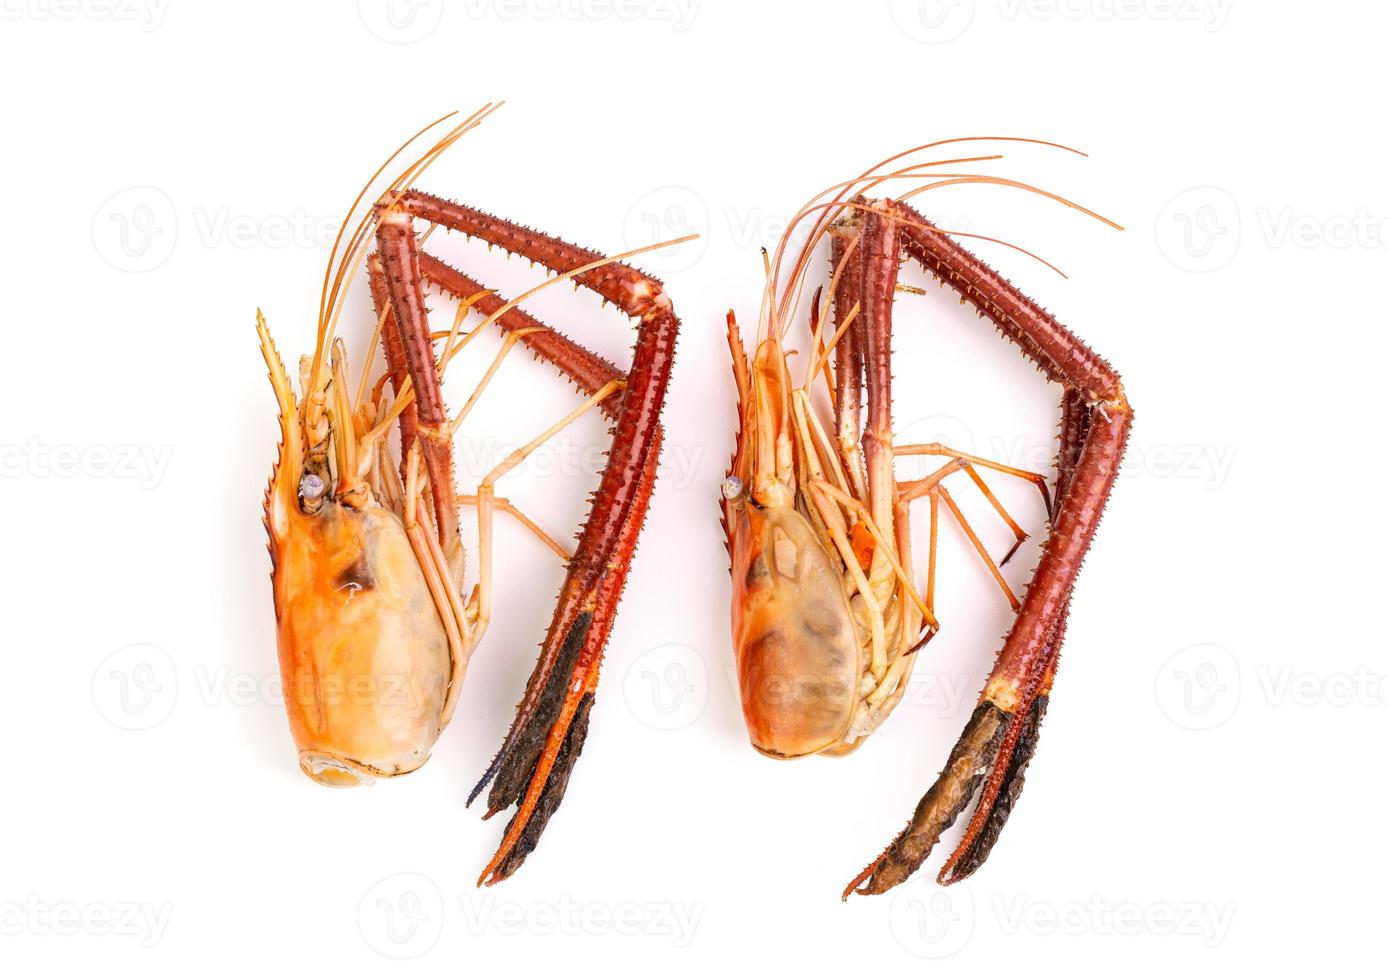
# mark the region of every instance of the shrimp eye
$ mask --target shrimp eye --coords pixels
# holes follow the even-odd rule
[[[321,504],[321,500],[326,490],[326,483],[318,474],[309,473],[302,478],[299,489],[299,495],[302,507],[306,512],[315,513]]]
[[[744,486],[742,481],[736,477],[729,477],[722,483],[721,490],[722,496],[729,501],[736,501],[742,498],[744,491]]]

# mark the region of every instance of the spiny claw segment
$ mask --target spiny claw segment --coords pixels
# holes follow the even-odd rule
[[[1034,754],[1049,698],[1043,692],[1018,716],[986,700],[978,705],[951,753],[943,771],[922,798],[908,824],[879,858],[850,883],[843,893],[845,901],[850,894],[880,894],[903,882],[921,866],[938,842],[983,787],[977,807],[959,844],[943,865],[935,880],[942,885],[954,884],[972,875],[985,863],[1024,788],[1026,771]]]
[[[479,883],[496,883],[514,872],[532,850],[560,802],[584,740],[603,653],[653,488],[664,433],[659,424],[679,323],[659,281],[624,263],[467,206],[410,189],[385,198],[377,210],[383,227],[396,229],[407,275],[392,276],[390,257],[382,244],[382,271],[388,287],[398,278],[408,278],[414,290],[402,300],[422,307],[422,280],[470,303],[541,357],[554,363],[593,398],[620,375],[616,368],[445,264],[418,254],[409,219],[417,219],[497,245],[588,288],[639,321],[638,336],[623,387],[597,403],[614,422],[612,446],[590,512],[570,560],[551,623],[511,727],[501,747],[468,799],[469,804],[489,786],[487,818],[514,804],[519,807]]]
[[[972,800],[984,775],[992,767],[1011,715],[986,700],[976,708],[937,780],[921,799],[907,825],[881,855],[845,888],[842,897],[846,901],[850,894],[880,894],[903,882],[921,866],[940,838]]]
[[[488,784],[492,784],[488,797],[488,808],[482,818],[489,819],[497,813],[518,802],[525,790],[546,741],[550,728],[558,716],[568,681],[572,674],[592,621],[591,609],[580,614],[567,635],[553,668],[543,682],[542,694],[534,712],[527,716],[524,724],[510,732],[486,771],[470,793],[467,802],[469,806]]]
[[[1048,702],[1048,696],[1037,697],[1022,723],[1017,741],[1004,773],[1000,790],[981,827],[966,847],[962,844],[957,858],[953,857],[941,870],[936,880],[943,884],[952,884],[971,876],[988,858],[1024,787],[1026,770],[1035,751],[1040,727]]]
[[[507,824],[502,844],[478,879],[477,884],[491,886],[509,878],[524,862],[537,845],[549,821],[562,802],[572,771],[585,742],[595,694],[589,692],[583,694],[572,717],[558,735],[562,741],[552,764],[544,774],[533,768],[526,773],[544,780],[543,788],[531,807],[518,809]],[[497,811],[490,810],[488,817]]]

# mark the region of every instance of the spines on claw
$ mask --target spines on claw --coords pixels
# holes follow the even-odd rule
[[[592,620],[592,610],[587,610],[579,614],[566,636],[551,671],[540,688],[540,694],[525,726],[517,730],[514,737],[496,755],[486,771],[470,793],[468,800],[469,805],[489,783],[488,808],[484,816],[488,818],[519,801],[542,750],[550,728],[559,713],[569,678],[583,646]]]
[[[604,258],[600,252],[569,243],[559,238],[495,216],[469,206],[411,189],[400,196],[395,206],[420,219],[482,239],[506,251],[540,263],[553,271],[562,273]],[[611,262],[577,275],[576,280],[632,316],[643,316],[656,307],[670,307],[659,280],[623,263]]]
[[[940,880],[953,883],[970,876],[987,860],[1024,788],[1026,771],[1034,754],[1049,698],[1043,694],[1033,702],[1022,723],[1015,748],[1004,772],[1000,790],[982,827],[969,845],[957,859],[940,871]]]
[[[517,812],[507,824],[506,835],[516,834],[515,843],[501,858],[482,883],[494,884],[509,878],[524,862],[537,845],[550,820],[562,802],[575,764],[585,743],[594,696],[591,692],[583,695],[576,712],[563,737],[562,747],[546,778],[543,790],[533,811],[527,815]]]
[[[405,384],[409,376],[409,367],[404,345],[391,303],[384,265],[379,254],[368,256],[368,283],[377,317],[381,320],[381,343],[393,391],[398,397],[405,389]],[[401,460],[400,468],[402,485],[405,479],[408,455],[418,436],[419,422],[418,405],[412,397],[401,411],[398,422]]]
[[[985,701],[976,708],[938,778],[920,801],[907,825],[880,856],[846,887],[842,897],[846,900],[850,894],[880,894],[902,883],[916,871],[930,854],[943,832],[951,826],[973,798],[984,774],[993,763],[1012,715]]]
[[[453,468],[452,441],[448,413],[443,400],[441,378],[431,338],[415,237],[407,215],[392,211],[381,215],[376,234],[379,261],[390,303],[390,313],[399,340],[386,340],[388,361],[392,358],[392,348],[397,342],[413,382],[415,415],[401,432],[418,441],[429,476],[439,539],[446,553],[452,553],[458,545],[458,502]]]
[[[977,792],[979,800],[959,845],[946,861],[936,880],[949,885],[975,872],[988,857],[1023,788],[1056,669],[1075,580],[1117,476],[1133,418],[1118,373],[1063,325],[952,239],[908,207],[887,202],[901,216],[904,250],[970,301],[1053,380],[1064,386],[1056,502],[1052,527],[1019,613],[999,652],[978,707],[951,754],[948,765],[922,799],[906,829],[844,893],[880,893],[903,881],[922,863],[940,837]]]
[[[909,206],[897,201],[895,208],[902,217],[904,251],[974,306],[1051,378],[1081,390],[1089,403],[1113,398],[1117,386],[1117,375],[1108,362],[1010,282]]]
[[[538,357],[551,364],[576,384],[581,391],[590,394],[597,391],[621,373],[613,363],[576,343],[556,329],[546,324],[519,307],[513,307],[500,313],[497,324],[503,332],[520,335],[520,341]],[[427,253],[420,252],[420,267],[426,281],[459,301],[467,301],[483,316],[497,315],[506,305],[506,299],[464,273]],[[616,418],[625,392],[618,390],[609,396],[601,408],[609,417]]]
[[[612,448],[589,515],[580,535],[547,637],[512,727],[492,768],[500,772],[539,709],[542,692],[555,670],[564,641],[583,611],[589,610],[610,562],[614,559],[613,548],[630,518],[634,501],[641,495],[642,475],[655,439],[678,330],[678,321],[668,309],[656,309],[647,314],[636,344],[622,408],[615,425]],[[490,802],[494,810],[505,793]]]
[[[491,884],[511,874],[531,851],[561,799],[584,739],[603,651],[654,484],[662,440],[660,420],[679,324],[660,282],[620,262],[468,206],[403,187],[399,181],[375,205],[379,259],[373,272],[382,322],[420,325],[416,335],[427,343],[422,291],[425,280],[485,314],[592,395],[621,377],[615,367],[535,319],[457,271],[417,251],[413,219],[478,238],[544,266],[591,289],[641,322],[629,372],[599,404],[614,421],[612,446],[586,522],[573,553],[540,654],[505,740],[469,799],[469,803],[490,784],[487,816],[516,803],[519,807],[481,880]],[[421,442],[445,434],[421,405],[418,436]],[[417,386],[413,361],[423,358],[422,346],[404,347]],[[386,317],[384,297],[392,308]]]
[[[614,261],[577,275],[574,279],[641,320],[624,389],[602,405],[615,419],[609,457],[567,572],[540,654],[503,745],[468,799],[470,803],[490,783],[487,816],[518,803],[520,807],[481,880],[492,884],[510,874],[522,863],[561,800],[570,770],[580,752],[602,655],[655,480],[662,440],[659,423],[680,324],[659,281]],[[459,204],[411,191],[392,203],[412,216],[478,237],[565,274],[603,256]],[[554,362],[582,387],[613,367],[550,329],[513,309],[500,320],[503,330],[525,331],[521,341]],[[481,309],[499,312],[502,301],[440,262],[429,268],[434,284],[457,294],[467,291]]]
[[[659,458],[661,435],[659,428],[651,446],[628,521],[615,542],[608,573],[594,595],[592,612],[582,614],[570,637],[581,646],[568,669],[554,671],[549,681],[568,681],[557,707],[532,716],[516,742],[544,740],[539,754],[513,752],[492,762],[502,788],[489,795],[489,814],[514,801],[520,807],[507,827],[501,846],[479,880],[492,885],[512,875],[534,847],[553,813],[562,801],[571,771],[583,747],[607,637],[610,633],[654,487]],[[498,803],[503,792],[511,797],[507,803]],[[486,775],[474,794],[486,783]]]

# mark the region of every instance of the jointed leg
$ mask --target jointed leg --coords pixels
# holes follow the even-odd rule
[[[1034,752],[1041,722],[1046,710],[1063,639],[1069,606],[1068,599],[1046,643],[1045,665],[1035,699],[1016,738],[1016,743],[991,810],[970,844],[951,860],[954,870],[954,881],[968,877],[985,862],[1024,786],[1026,769]],[[1057,458],[1057,499],[1063,499],[1074,476],[1088,432],[1092,410],[1076,390],[1067,389],[1062,400],[1062,417]]]
[[[661,435],[658,429],[656,442],[639,479],[639,493],[630,514],[632,519],[621,529],[614,553],[627,556],[626,560],[616,561],[589,609],[585,609],[580,618],[587,621],[581,633],[582,642],[573,655],[572,669],[551,674],[550,681],[553,700],[558,701],[559,679],[571,679],[544,734],[544,741],[530,767],[532,773],[518,802],[518,810],[507,825],[501,844],[479,879],[479,883],[494,884],[511,876],[535,847],[548,822],[561,803],[576,759],[583,748],[599,675],[604,647],[630,567],[631,560],[654,486],[658,466]]]
[[[485,476],[476,490],[479,531],[479,576],[475,616],[476,630],[484,631],[490,619],[492,559],[493,502],[495,498],[494,488],[497,480],[524,461],[530,454],[589,410],[599,405],[611,394],[625,386],[622,380],[613,380],[593,394],[583,403],[530,442],[511,453]]]
[[[975,550],[981,557],[993,577],[1003,592],[1013,610],[1019,609],[1019,602],[1004,578],[998,565],[991,558],[981,540],[967,520],[957,504],[944,486],[940,484],[932,492],[942,500],[963,531]]]
[[[572,380],[583,393],[590,394],[622,374],[616,366],[543,323],[519,307],[514,307],[500,315],[496,325],[505,333],[520,336],[521,342],[538,357],[553,365]],[[485,316],[493,316],[507,304],[506,299],[465,274],[427,253],[420,252],[420,268],[426,282],[459,301],[472,299],[472,307]],[[611,395],[602,410],[614,420],[621,406],[622,394],[618,392]]]
[[[974,481],[997,508],[996,500],[972,467],[980,467],[1027,480],[1036,486],[1045,506],[1048,518],[1053,517],[1053,508],[1046,478],[1043,474],[1014,467],[982,457],[956,450],[937,442],[918,444],[909,444],[895,447],[896,456],[925,455],[942,456],[961,460],[971,465],[969,471]],[[1010,518],[1004,517],[1015,533],[1024,534]]]
[[[594,403],[590,401],[532,442],[513,453],[485,478],[478,494],[462,499],[479,507],[479,579],[470,610],[463,609],[458,591],[462,576],[453,570],[461,559],[461,553],[449,558],[433,535],[424,532],[418,520],[421,484],[425,482],[419,471],[422,442],[414,440],[417,430],[405,425],[415,404],[413,399],[401,409],[401,434],[406,472],[402,493],[405,527],[445,627],[453,657],[449,691],[442,717],[445,726],[452,715],[470,654],[486,628],[489,616],[491,581],[491,548],[493,507],[511,514],[565,560],[568,554],[508,500],[494,497],[494,482]],[[401,340],[386,294],[384,276],[377,256],[371,256],[372,293],[377,304],[390,377],[399,396],[408,366],[400,354]],[[451,436],[493,377],[497,365],[520,335],[512,334],[470,399],[454,419],[439,428]],[[619,375],[602,390],[598,402],[624,385]]]
[[[401,394],[409,369],[399,328],[395,320],[380,256],[373,254],[368,261],[370,285],[387,362],[386,378],[390,379],[397,397]],[[516,342],[523,342],[529,333],[549,330],[537,323],[533,325],[521,325],[507,331],[507,337],[488,369],[456,416],[442,428],[452,437],[493,379],[499,366]],[[564,549],[508,500],[504,498],[493,498],[494,507],[514,517],[566,562],[570,556]],[[418,433],[418,419],[414,400],[410,399],[400,411],[400,432],[403,458],[408,459]],[[455,498],[459,504],[477,505],[478,497],[474,494]],[[546,349],[546,353],[560,357],[565,353],[562,349]],[[565,340],[572,347],[582,355],[592,356],[587,351]],[[445,365],[439,364],[438,377],[441,382]],[[616,389],[609,398],[620,399],[620,389]],[[612,380],[622,377],[612,368]],[[421,260],[428,257],[420,253]]]
[[[978,705],[938,780],[921,800],[908,825],[880,857],[853,882],[845,892],[880,893],[905,880],[914,871],[982,785],[982,795],[963,839],[938,876],[946,884],[973,873],[986,857],[1017,797],[1055,670],[1075,578],[1113,484],[1130,429],[1132,413],[1116,371],[1029,298],[908,207],[892,204],[901,221],[904,249],[938,277],[956,288],[1067,392],[1055,518],[1040,561],[1017,618],[1004,643]]]
[[[492,781],[488,816],[517,801],[523,804],[488,872],[492,882],[511,874],[533,846],[562,797],[568,775],[581,747],[599,664],[654,481],[661,438],[659,418],[670,371],[678,322],[659,282],[626,265],[613,262],[580,274],[575,278],[641,322],[624,393],[609,397],[604,410],[615,412],[614,441],[589,516],[580,535],[552,621],[511,730],[472,796]],[[563,274],[601,258],[597,254],[458,204],[410,190],[390,209],[478,237],[535,261]],[[580,358],[571,349],[564,371],[586,388],[604,365],[591,355]],[[449,278],[442,263],[424,265],[424,257],[415,258],[439,287],[473,296],[472,284]],[[563,337],[548,330],[527,334],[521,341],[543,356],[545,343],[561,349]],[[483,296],[476,305],[485,313],[500,308],[502,302]],[[504,330],[517,322],[514,309],[498,321]],[[576,705],[568,707],[576,691],[582,692]]]
[[[911,502],[925,495],[948,498],[948,507],[993,575],[998,580],[1014,609],[1019,605],[1001,576],[999,568],[1007,564],[1027,537],[1026,533],[1011,516],[978,473],[969,459],[960,454],[954,456],[947,464],[925,478],[901,483],[897,510],[903,513]],[[994,563],[974,531],[941,483],[944,478],[958,471],[965,471],[1016,537],[1015,542],[1000,562]],[[936,529],[932,523],[932,541]],[[932,516],[938,509],[932,505]],[[934,570],[932,565],[930,571],[932,578]]]
[[[831,258],[834,271],[838,278],[833,297],[835,328],[845,332],[835,347],[835,395],[834,402],[836,435],[842,463],[861,497],[866,495],[860,439],[861,427],[864,342],[860,301],[862,271],[860,250],[853,245],[861,239],[845,240],[844,234],[832,234],[831,239]],[[844,331],[844,325],[851,314],[854,318]]]
[[[494,509],[512,517],[563,561],[567,562],[571,556],[557,541],[506,497],[493,497],[491,502]],[[459,503],[465,506],[476,506],[480,499],[476,494],[459,496]]]
[[[456,707],[472,645],[468,620],[450,571],[450,564],[435,536],[424,530],[417,517],[422,504],[420,491],[419,448],[416,443],[407,453],[403,521],[406,534],[424,576],[445,631],[451,656],[450,678],[443,708],[440,713],[439,730],[447,726]]]
[[[407,370],[415,389],[413,406],[402,419],[402,440],[407,438],[411,445],[418,441],[430,484],[440,540],[446,553],[455,552],[458,542],[456,489],[453,475],[451,439],[426,312],[414,233],[407,215],[393,211],[379,216],[377,229],[378,265],[373,261],[370,271],[373,279],[382,277],[391,310],[384,327],[387,362],[398,393],[402,366]]]
[[[410,373],[399,328],[392,309],[385,273],[379,255],[373,254],[368,259],[368,278],[375,311],[381,327],[381,340],[392,389],[397,397],[401,395]],[[403,480],[404,462],[418,435],[418,409],[413,399],[404,408],[399,418],[401,449],[401,471]]]
[[[892,409],[891,330],[893,305],[899,262],[899,234],[897,221],[887,214],[867,210],[861,217],[862,229],[859,247],[861,270],[860,299],[864,342],[863,355],[867,395],[867,418],[862,440],[866,466],[869,509],[878,526],[887,537],[893,538],[895,491]]]

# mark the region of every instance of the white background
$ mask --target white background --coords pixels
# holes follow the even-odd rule
[[[1281,975],[1375,967],[1381,955],[1384,668],[1376,611],[1383,452],[1369,425],[1381,417],[1385,176],[1379,99],[1385,15],[1372,5],[1208,0],[967,0],[846,4],[529,0],[385,5],[3,0],[0,49],[5,145],[3,503],[6,678],[0,692],[8,787],[0,825],[0,966],[8,976],[137,976],[553,974],[700,976],[734,967],[814,976],[996,973],[1213,977],[1264,966]],[[562,570],[532,539],[504,526],[497,617],[474,662],[456,719],[421,772],[359,792],[324,791],[298,772],[279,697],[260,500],[278,432],[252,325],[260,305],[288,360],[310,349],[327,228],[398,139],[441,112],[501,98],[509,104],[438,163],[423,186],[611,252],[693,230],[704,238],[645,264],[665,277],[685,325],[668,407],[666,465],[610,646],[587,749],[543,844],[511,882],[479,893],[472,884],[502,832],[462,804],[505,731],[548,618]],[[776,764],[747,747],[730,672],[727,569],[715,508],[735,418],[720,319],[730,305],[754,320],[763,246],[811,193],[907,146],[947,136],[998,134],[1060,139],[1092,156],[1019,148],[991,169],[1073,196],[1127,226],[1121,233],[1017,192],[957,188],[920,201],[944,225],[1007,238],[1062,266],[1069,280],[997,245],[978,248],[1122,371],[1138,417],[1129,460],[1078,588],[1059,682],[1024,799],[986,868],[964,886],[941,892],[928,868],[892,895],[838,902],[839,890],[899,829],[962,726],[1011,614],[954,532],[947,534],[938,606],[947,630],[930,648],[905,703],[857,756]],[[1048,466],[1059,395],[972,314],[932,286],[898,302],[897,419],[903,438],[941,436],[1017,462]],[[570,389],[523,355],[507,365],[460,444],[464,479],[577,402]],[[564,539],[581,521],[605,427],[594,417],[502,487]],[[624,364],[632,332],[622,317],[564,289],[542,297],[536,311]],[[439,235],[429,246],[512,293],[539,273]],[[998,480],[995,487],[1029,529],[1042,530],[1041,510],[1026,486]],[[359,283],[342,330],[362,350],[372,321]],[[475,345],[448,392],[456,407],[495,341]],[[996,553],[1008,536],[964,488],[959,494]],[[1007,571],[1020,588],[1035,560],[1035,539]]]

